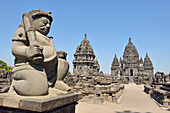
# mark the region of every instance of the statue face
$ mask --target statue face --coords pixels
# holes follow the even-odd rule
[[[43,34],[43,35],[47,35],[48,34],[50,30],[51,24],[50,20],[46,17],[45,16],[37,19],[36,19],[33,21],[35,29],[36,30]]]

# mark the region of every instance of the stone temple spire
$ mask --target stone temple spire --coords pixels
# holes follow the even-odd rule
[[[98,62],[97,57],[96,59],[97,64]]]
[[[136,45],[133,45],[132,41],[131,43],[131,38],[129,38],[129,42],[125,48],[123,56],[123,62],[128,64],[132,64],[132,65],[137,62],[139,61],[139,55],[137,50],[135,46]]]
[[[112,64],[116,64],[119,63],[118,60],[117,55],[116,57],[116,53]]]
[[[121,56],[119,62],[122,63],[122,59]]]
[[[144,68],[147,69],[153,69],[153,65],[148,55],[148,54],[147,52],[144,60]]]
[[[146,73],[150,76],[153,76],[153,70],[154,68],[152,63],[147,53],[146,54],[144,61],[144,64],[143,64],[145,72]]]
[[[143,63],[143,61],[142,57],[141,57],[139,62],[142,63]]]
[[[118,59],[116,55],[116,53],[112,63],[111,70],[111,75],[113,76],[117,75],[117,71],[115,73],[115,70],[120,70],[118,69],[120,68],[119,65]]]
[[[74,55],[75,59],[73,61],[73,67],[74,65],[73,73],[79,75],[83,75],[83,73],[86,73],[86,68],[90,69],[98,73],[99,71],[100,66],[99,65],[97,59],[95,61],[95,57],[96,57],[93,51],[93,49],[91,45],[90,44],[89,40],[87,38],[87,34],[85,34],[85,36],[83,40],[81,42],[80,46],[77,46],[76,53]]]
[[[87,50],[91,49],[90,43],[86,36],[87,36],[85,33],[85,36],[80,45],[79,48],[82,48],[80,50],[82,51],[85,50],[83,51]],[[90,50],[90,51],[91,51],[92,50]],[[86,51],[86,52],[87,52],[88,51]]]
[[[148,55],[148,54],[147,52],[144,60],[144,63],[152,63]]]
[[[119,68],[119,64],[118,59],[116,55],[116,53],[112,63],[112,69],[116,69]]]

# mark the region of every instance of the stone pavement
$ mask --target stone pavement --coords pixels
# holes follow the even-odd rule
[[[76,107],[76,113],[170,113],[170,111],[167,111],[163,110],[142,90],[144,89],[143,85],[137,85],[133,83],[131,83],[125,86],[125,90],[122,97],[121,101],[118,104],[114,103],[108,102],[105,104],[90,104],[83,102],[79,102],[79,103]]]

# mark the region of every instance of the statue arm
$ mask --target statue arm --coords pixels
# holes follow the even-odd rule
[[[26,36],[25,31],[23,27],[21,27],[17,29],[14,34],[14,38],[12,39],[13,43],[12,48],[12,53],[17,59],[29,61],[34,61],[32,62],[37,63],[36,61],[38,60],[34,58],[36,58],[42,54],[41,50],[39,50],[39,48],[34,45],[30,46],[29,44],[29,40],[26,38],[27,34]]]
[[[14,34],[12,49],[12,54],[18,59],[27,61],[31,61],[37,64],[42,62],[43,61],[42,54],[42,48],[38,45],[35,33],[35,29],[34,29],[32,17],[27,13],[26,12],[23,16],[23,21],[24,27],[21,27],[16,30]]]
[[[39,63],[39,59],[35,59],[38,58],[40,57],[37,57],[41,55],[41,51],[37,49],[38,48],[33,46],[29,47],[31,46],[27,46],[21,41],[13,41],[12,50],[12,54],[18,59],[27,61],[31,61],[37,64]]]
[[[33,19],[29,13],[25,12],[22,17],[23,19],[24,28],[26,33],[27,34],[30,45],[30,46],[34,44],[38,45],[37,40],[36,33],[35,35],[35,30],[33,22]]]
[[[26,12],[23,14],[23,18],[22,16],[23,20],[24,28],[28,39],[29,41],[29,47],[27,51],[26,49],[26,54],[28,58],[29,61],[33,61],[34,63],[38,64],[42,63],[44,59],[43,58],[42,52],[43,48],[41,47],[40,46],[37,41],[37,39],[34,26],[33,22],[33,18],[32,18],[31,14],[30,14]]]
[[[18,59],[23,60],[27,60],[26,53],[26,51],[28,47],[27,44],[28,46],[28,41],[26,37],[25,32],[23,27],[18,28],[15,32],[14,35],[14,36],[12,40],[13,44],[12,42],[12,54]]]
[[[26,51],[28,47],[22,42],[20,41],[13,41],[12,50],[12,54],[18,59],[23,60],[27,60],[27,58]]]

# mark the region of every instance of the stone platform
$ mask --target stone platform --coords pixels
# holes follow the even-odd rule
[[[3,113],[24,113],[31,112],[31,113],[35,112],[58,113],[75,113],[75,105],[76,105],[78,100],[82,98],[81,95],[82,94],[70,94],[59,96],[44,96],[34,97],[14,96],[10,96],[6,94],[1,94],[0,97],[0,112]]]

